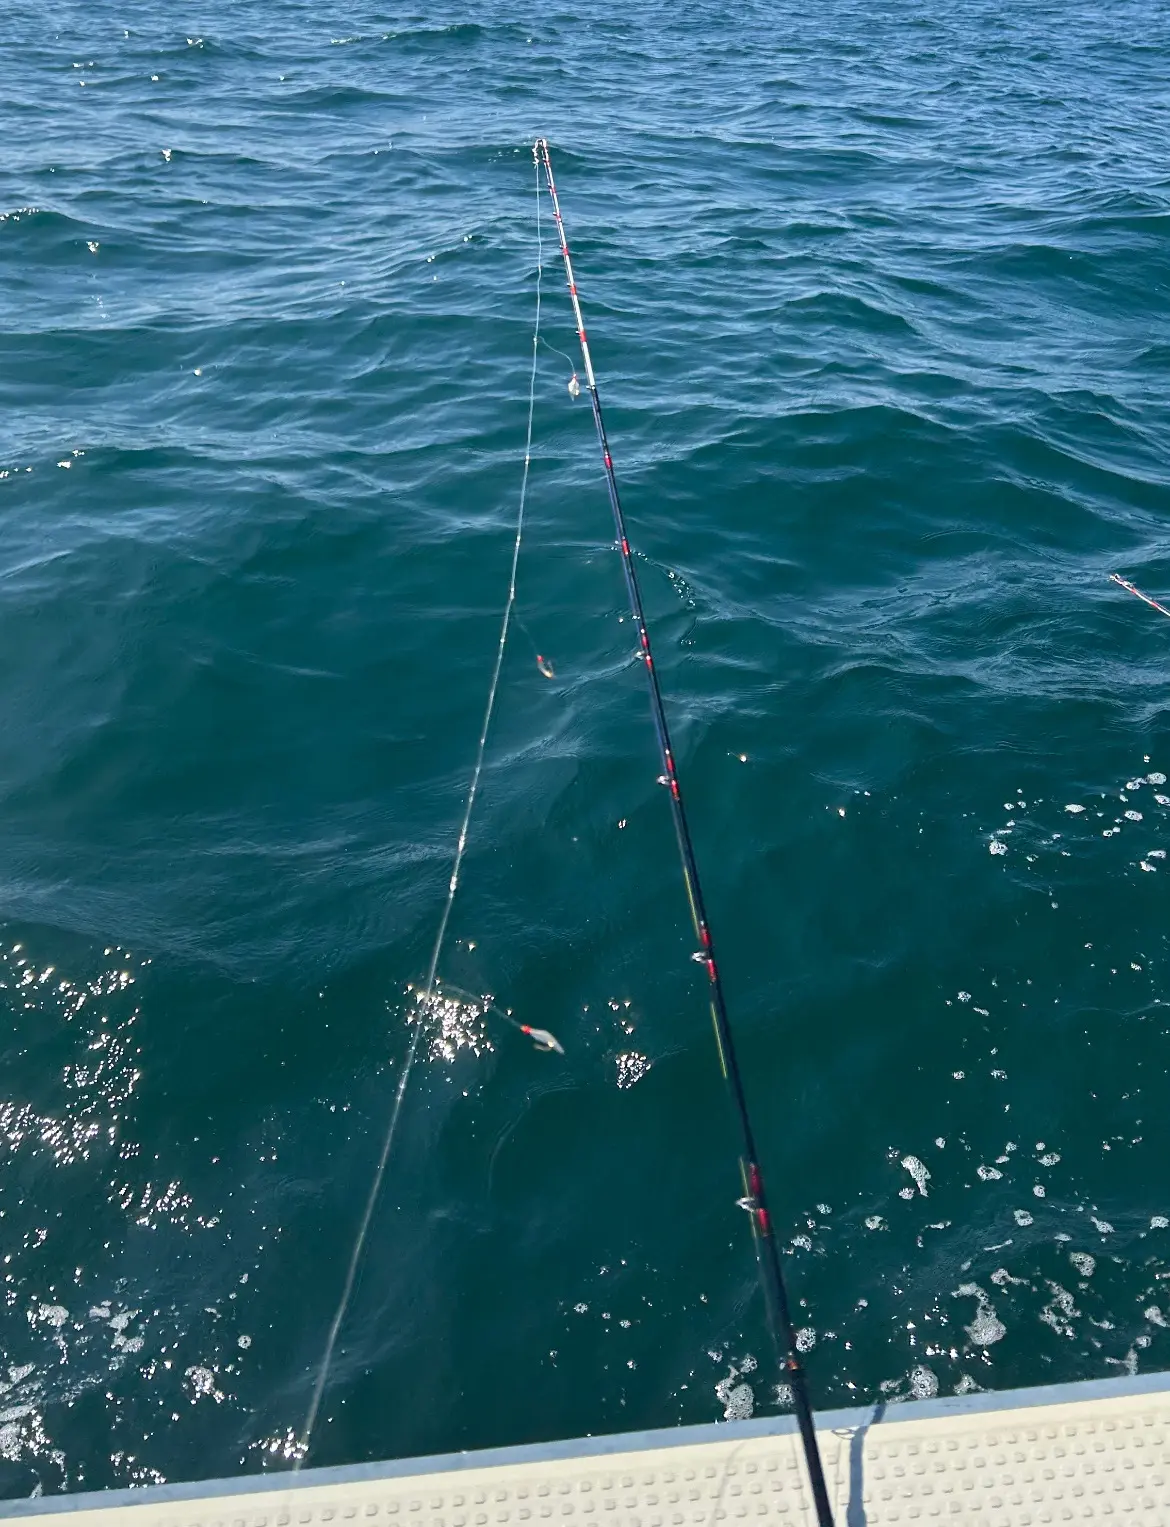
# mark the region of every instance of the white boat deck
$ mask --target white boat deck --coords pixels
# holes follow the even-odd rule
[[[759,1527],[815,1527],[794,1420],[786,1417],[348,1467],[246,1477],[242,1479],[0,1503],[0,1517],[28,1517],[78,1512],[81,1527],[415,1527]],[[1040,1524],[1120,1522],[1170,1525],[1170,1375],[1153,1375],[821,1414],[817,1423],[837,1527],[944,1522],[983,1527],[1036,1527]]]

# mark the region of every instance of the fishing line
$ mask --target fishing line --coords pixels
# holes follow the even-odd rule
[[[1137,588],[1131,583],[1116,574],[1111,574],[1109,579],[1165,616],[1170,617],[1170,610]]]
[[[832,1527],[832,1517],[803,1368],[799,1358],[794,1328],[741,1075],[737,1059],[662,698],[650,642],[633,555],[622,510],[547,141],[539,138],[533,148],[543,166],[568,286],[623,567],[632,618],[637,629],[650,692],[650,704],[664,771],[658,780],[667,788],[694,930],[700,946],[692,958],[705,966],[708,975],[711,1014],[722,1071],[728,1086],[741,1134],[741,1170],[745,1195],[738,1202],[749,1212],[770,1331],[792,1393],[819,1527]]]
[[[537,261],[536,300],[524,460],[509,580],[494,664],[466,803],[457,841],[446,899],[436,933],[423,992],[423,1006],[417,1014],[408,1051],[396,1087],[388,1125],[350,1257],[344,1284],[330,1327],[306,1417],[297,1446],[293,1470],[297,1473],[308,1453],[338,1339],[349,1306],[366,1241],[393,1144],[407,1086],[417,1056],[424,1025],[426,1004],[434,998],[439,966],[467,844],[470,823],[483,769],[487,741],[493,716],[516,597],[518,562],[522,543],[531,458],[538,348],[540,337],[543,262],[540,168],[538,160],[535,166]],[[515,1023],[541,1047],[561,1049],[551,1035]]]
[[[546,679],[553,680],[556,676],[553,664],[540,650],[537,641],[521,617],[517,613],[514,617],[516,624],[523,633],[531,646],[538,669]],[[539,342],[546,349],[566,362],[572,372],[566,387],[574,399],[580,395],[580,386],[576,368],[571,357],[541,336]]]
[[[569,366],[572,373],[572,377],[568,385],[572,393],[572,381],[576,380],[577,374],[576,368],[571,358],[567,354],[551,344],[546,340],[542,338],[541,342],[549,351],[565,360]]]
[[[556,675],[552,662],[541,653],[535,638],[527,626],[519,615],[514,615],[515,624],[523,633],[530,645],[534,654],[537,667],[545,678],[551,680],[555,679]]]

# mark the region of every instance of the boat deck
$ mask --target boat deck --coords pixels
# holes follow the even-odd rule
[[[803,1527],[814,1522],[794,1420],[772,1418],[349,1467],[252,1476],[237,1480],[0,1502],[0,1517],[81,1514],[77,1527],[330,1527],[577,1527],[763,1527]],[[1153,1375],[823,1413],[816,1420],[838,1527],[941,1522],[1000,1527],[1092,1522],[1170,1524],[1170,1375]]]

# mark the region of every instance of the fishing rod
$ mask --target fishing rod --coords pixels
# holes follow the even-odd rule
[[[693,958],[707,969],[710,1007],[720,1062],[739,1124],[744,1195],[738,1202],[749,1212],[770,1331],[780,1364],[791,1388],[819,1527],[832,1527],[831,1511],[803,1367],[799,1357],[789,1303],[740,1069],[735,1049],[667,721],[607,436],[547,140],[542,138],[534,143],[534,156],[544,170],[574,314],[592,412],[602,456],[633,621],[639,634],[640,658],[646,669],[652,714],[664,770],[658,780],[668,791],[693,926],[700,946]]]

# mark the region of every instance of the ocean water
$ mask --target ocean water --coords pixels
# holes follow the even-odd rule
[[[2,967],[0,1493],[12,1496],[289,1468],[384,1132],[449,875],[505,592],[522,462],[538,258],[532,138],[550,139],[725,979],[818,1406],[1092,1377],[1170,1365],[1167,934],[1170,622],[1107,580],[1117,570],[1154,596],[1170,593],[1170,113],[1167,12],[1153,3],[710,4],[435,8],[69,1],[6,14],[0,174],[0,960]],[[542,1054],[490,1013],[421,1048],[308,1456],[318,1465],[700,1421],[778,1405],[722,1092],[586,401],[569,396],[573,325],[544,210],[543,330],[519,607],[441,974],[559,1036],[565,1056]]]

